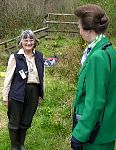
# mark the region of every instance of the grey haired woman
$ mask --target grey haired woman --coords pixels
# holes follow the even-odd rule
[[[9,59],[7,68],[6,77],[4,82],[3,95],[3,101],[4,105],[8,106],[8,121],[9,119],[8,125],[9,133],[11,144],[11,150],[26,150],[24,143],[26,135],[27,129],[31,126],[32,120],[40,100],[43,99],[43,86],[44,68],[44,64],[43,55],[40,51],[35,50],[37,42],[36,38],[34,34],[31,30],[26,30],[21,33],[21,34],[19,38],[18,45],[20,48],[19,50],[12,54],[11,55]]]

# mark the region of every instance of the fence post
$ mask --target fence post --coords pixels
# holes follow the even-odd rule
[[[4,43],[5,49],[5,51],[8,51],[7,43]]]

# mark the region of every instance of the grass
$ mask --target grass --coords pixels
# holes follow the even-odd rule
[[[71,126],[71,119],[70,110],[71,110],[69,98],[67,95],[67,83],[64,83],[62,86],[61,82],[63,82],[63,80],[60,80],[60,84],[59,83],[55,78],[49,79],[51,78],[47,78],[46,85],[46,94],[45,99],[41,105],[42,106],[38,109],[36,114],[34,118],[33,124],[33,128],[30,129],[30,138],[27,139],[27,143],[29,143],[31,137],[33,140],[34,138],[33,144],[28,146],[29,149],[33,149],[33,145],[37,145],[35,146],[35,150],[37,149],[48,150],[53,149],[58,150],[62,149],[67,150],[71,149],[69,147],[69,138]],[[34,134],[33,135],[33,130],[36,133]],[[63,89],[65,90],[60,90]]]
[[[33,120],[32,126],[33,127],[29,129],[26,140],[26,145],[29,150],[52,150],[50,149],[58,150],[62,149],[65,150],[69,150],[70,148],[70,141],[71,121],[71,109],[72,99],[69,93],[67,96],[68,91],[67,86],[67,82],[60,78],[59,80],[54,77],[51,78],[48,74],[48,76],[46,79],[45,98],[41,105],[37,110]],[[0,111],[1,125],[0,137],[3,137],[0,141],[0,150],[7,150],[9,146],[8,132],[7,129],[7,119],[6,115],[7,109],[0,102]],[[3,79],[2,82],[0,83],[3,83]]]
[[[46,71],[45,82],[45,97],[43,101],[38,108],[33,119],[32,126],[28,131],[26,139],[26,147],[30,150],[69,150],[70,148],[70,138],[71,134],[72,118],[72,107],[73,101],[75,94],[75,86],[76,86],[74,74],[75,70],[77,70],[78,66],[75,69],[75,65],[73,65],[73,59],[71,60],[76,54],[77,58],[76,64],[79,64],[80,50],[78,46],[79,41],[76,39],[71,40],[67,38],[68,39],[61,39],[48,41],[46,40],[41,40],[38,48],[43,52],[45,57],[50,57],[54,55],[55,53],[59,58],[59,63],[55,66],[50,68],[46,68],[45,73]],[[2,101],[2,90],[4,78],[4,76],[0,78],[0,138],[0,150],[8,150],[10,145],[7,127],[7,108],[3,106]],[[0,66],[0,71],[4,72],[5,71],[5,67],[3,65],[1,68]],[[112,40],[115,44],[116,46],[116,42],[114,38]],[[73,70],[72,72],[69,70]]]
[[[58,72],[57,67],[56,65],[55,67],[51,68],[46,68],[45,85],[45,97],[41,105],[37,110],[32,123],[32,128],[29,129],[27,135],[26,141],[26,145],[29,150],[52,150],[50,149],[59,150],[69,150],[70,148],[70,138],[72,121],[71,114],[72,104],[73,98],[74,92],[73,88],[75,87],[71,83],[69,88],[69,83],[68,78],[63,76]],[[70,41],[69,39],[65,40],[66,39],[61,39],[60,41],[56,41],[52,40],[48,42],[48,41],[43,40],[40,42],[39,49],[43,52],[45,57],[49,57],[54,55],[54,51],[55,52],[61,60],[64,48],[67,48],[77,43],[77,40]],[[0,137],[2,137],[2,139],[0,139],[0,150],[8,150],[10,145],[7,127],[7,108],[3,106],[2,101],[1,103],[2,97],[2,90],[4,78],[4,75],[0,74],[1,76],[0,81],[0,96],[1,94],[0,101],[0,125],[1,123],[0,132]],[[0,70],[1,72],[5,72],[5,68],[3,65]],[[54,50],[51,48],[54,47]]]

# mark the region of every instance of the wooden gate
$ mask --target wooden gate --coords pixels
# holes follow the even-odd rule
[[[61,33],[59,34],[64,35],[69,34],[78,35],[78,24],[77,19],[74,14],[70,14],[56,13],[48,13],[45,17],[44,19],[44,23],[47,28],[48,26],[48,31],[47,29],[48,34],[55,32],[53,33],[57,34],[55,33]]]

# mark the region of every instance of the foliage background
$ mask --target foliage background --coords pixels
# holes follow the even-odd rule
[[[43,19],[45,15],[49,12],[68,13],[73,13],[75,9],[79,6],[83,4],[89,4],[87,3],[97,4],[101,6],[105,10],[108,15],[110,19],[110,24],[109,33],[115,35],[116,35],[116,27],[115,29],[116,21],[116,4],[115,0],[19,0],[1,0],[0,11],[0,39],[6,38],[13,37],[17,36],[22,29],[25,29],[30,28],[33,30],[43,27]]]

